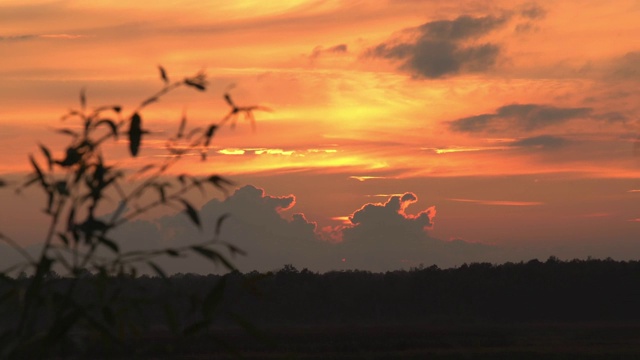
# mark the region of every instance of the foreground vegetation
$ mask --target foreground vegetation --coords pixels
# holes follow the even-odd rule
[[[174,175],[175,165],[186,157],[197,155],[205,161],[217,131],[226,123],[233,127],[242,115],[255,127],[254,110],[267,110],[259,106],[237,106],[227,91],[222,97],[231,110],[218,121],[209,121],[206,126],[189,126],[186,112],[176,124],[175,135],[162,136],[165,132],[147,125],[146,108],[178,90],[185,88],[203,92],[207,90],[208,82],[205,71],[171,81],[164,67],[158,66],[161,87],[130,110],[114,104],[91,106],[84,89],[80,91],[79,104],[61,117],[61,122],[76,122],[54,131],[67,137],[67,145],[58,150],[39,143],[38,156],[29,155],[30,174],[18,185],[0,178],[0,188],[13,188],[17,194],[35,189],[45,196],[43,211],[49,219],[45,234],[35,255],[23,248],[24,242],[0,231],[0,242],[10,246],[22,259],[16,264],[0,264],[0,312],[3,317],[0,328],[0,358],[35,359],[67,353],[80,353],[97,343],[124,346],[132,337],[149,333],[160,319],[154,312],[153,322],[146,321],[140,310],[156,301],[140,288],[136,276],[141,269],[149,269],[165,280],[165,272],[156,260],[163,257],[184,258],[190,256],[200,256],[227,270],[235,269],[229,257],[243,251],[217,238],[227,214],[220,216],[209,239],[178,247],[161,247],[123,251],[122,241],[113,235],[123,225],[160,208],[181,209],[196,227],[202,231],[200,215],[187,198],[195,192],[207,198],[207,188],[227,193],[231,181],[217,174],[200,177],[183,174]],[[183,337],[195,334],[210,325],[224,291],[224,281],[219,281],[207,289],[204,296],[188,295],[192,311],[187,314],[170,306],[171,301],[163,303],[163,327]],[[164,139],[164,156],[137,159],[149,136]],[[130,157],[128,165],[121,160],[106,144],[116,146],[126,143]],[[54,272],[61,272],[65,278],[57,277]],[[16,280],[13,274],[26,274]],[[162,295],[171,289],[165,287]]]

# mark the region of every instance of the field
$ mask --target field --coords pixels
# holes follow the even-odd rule
[[[246,359],[337,359],[341,360],[370,359],[608,359],[640,359],[640,324],[584,324],[548,324],[425,326],[346,326],[324,327],[281,327],[261,330],[262,338],[258,339],[239,330],[219,330],[168,348],[157,347],[153,358],[192,359],[232,359],[240,357]],[[166,338],[159,336],[147,340],[158,345],[167,343]],[[224,341],[230,348],[222,347],[218,341]]]

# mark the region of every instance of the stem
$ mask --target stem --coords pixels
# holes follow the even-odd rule
[[[32,264],[36,261],[19,245],[13,240],[5,235],[1,233],[0,234],[0,240],[4,241],[22,255],[28,262]]]

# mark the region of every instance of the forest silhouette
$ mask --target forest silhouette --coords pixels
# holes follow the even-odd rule
[[[543,357],[561,351],[578,359],[585,351],[602,360],[623,350],[636,349],[633,337],[639,334],[640,308],[640,261],[582,260],[561,261],[552,257],[543,262],[537,260],[504,264],[474,263],[446,269],[431,266],[381,273],[354,270],[319,273],[286,265],[278,271],[241,273],[237,270],[224,275],[176,274],[170,277],[150,276],[102,278],[87,273],[77,284],[82,295],[76,300],[86,304],[99,297],[98,292],[117,290],[123,293],[109,306],[132,310],[124,316],[148,331],[139,337],[132,337],[115,346],[107,342],[90,342],[87,334],[77,333],[51,348],[52,354],[63,355],[79,351],[87,357],[120,357],[135,354],[142,356],[183,356],[187,354],[215,354],[228,357],[235,352],[249,358],[269,355],[284,358],[288,350],[300,356],[309,352],[341,353],[334,358],[360,358],[359,351],[390,355],[410,349],[418,355],[443,354],[456,358],[461,350],[477,355],[491,348],[494,356],[506,354]],[[195,328],[188,330],[196,335],[188,338],[172,336],[171,326],[178,327],[181,320],[197,324],[208,318],[207,331]],[[3,306],[2,327],[10,326],[19,320],[19,303],[11,302]],[[199,302],[206,301],[211,287],[225,290],[217,294],[220,302],[213,312],[198,309]],[[48,277],[52,288],[65,289],[74,281],[51,272]],[[174,323],[166,323],[167,309],[173,309]],[[96,281],[107,281],[102,288],[96,287]],[[32,278],[22,277],[19,282],[30,282]],[[247,325],[239,332],[239,321]],[[1,291],[6,292],[8,285],[2,284]],[[78,343],[86,346],[78,350]]]

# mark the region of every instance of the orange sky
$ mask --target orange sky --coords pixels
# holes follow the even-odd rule
[[[26,154],[36,151],[38,141],[61,147],[65,138],[49,131],[61,125],[58,117],[77,103],[79,89],[86,88],[90,106],[119,103],[127,110],[162,86],[156,66],[162,64],[173,79],[205,70],[212,84],[204,94],[180,89],[144,112],[148,126],[158,133],[174,131],[184,107],[194,125],[218,120],[228,111],[221,94],[234,83],[231,93],[238,104],[263,104],[274,112],[256,112],[257,132],[252,133],[248,123],[219,132],[210,162],[186,161],[179,170],[203,174],[218,172],[265,189],[267,194],[297,196],[295,211],[302,212],[320,227],[340,225],[338,218],[350,215],[365,203],[386,201],[376,194],[418,194],[415,212],[434,206],[438,209],[431,235],[443,240],[456,239],[491,244],[578,244],[582,241],[601,245],[596,255],[617,254],[612,237],[631,244],[640,233],[640,206],[640,163],[633,149],[640,133],[638,91],[640,80],[640,2],[633,0],[595,1],[337,1],[157,1],[149,2],[95,1],[3,1],[0,8],[0,176],[8,177],[27,169]],[[162,136],[150,137],[140,154],[145,162],[162,153]],[[565,256],[584,256],[579,251],[567,250]],[[13,217],[2,204],[5,220]],[[0,227],[16,221],[0,220]]]

